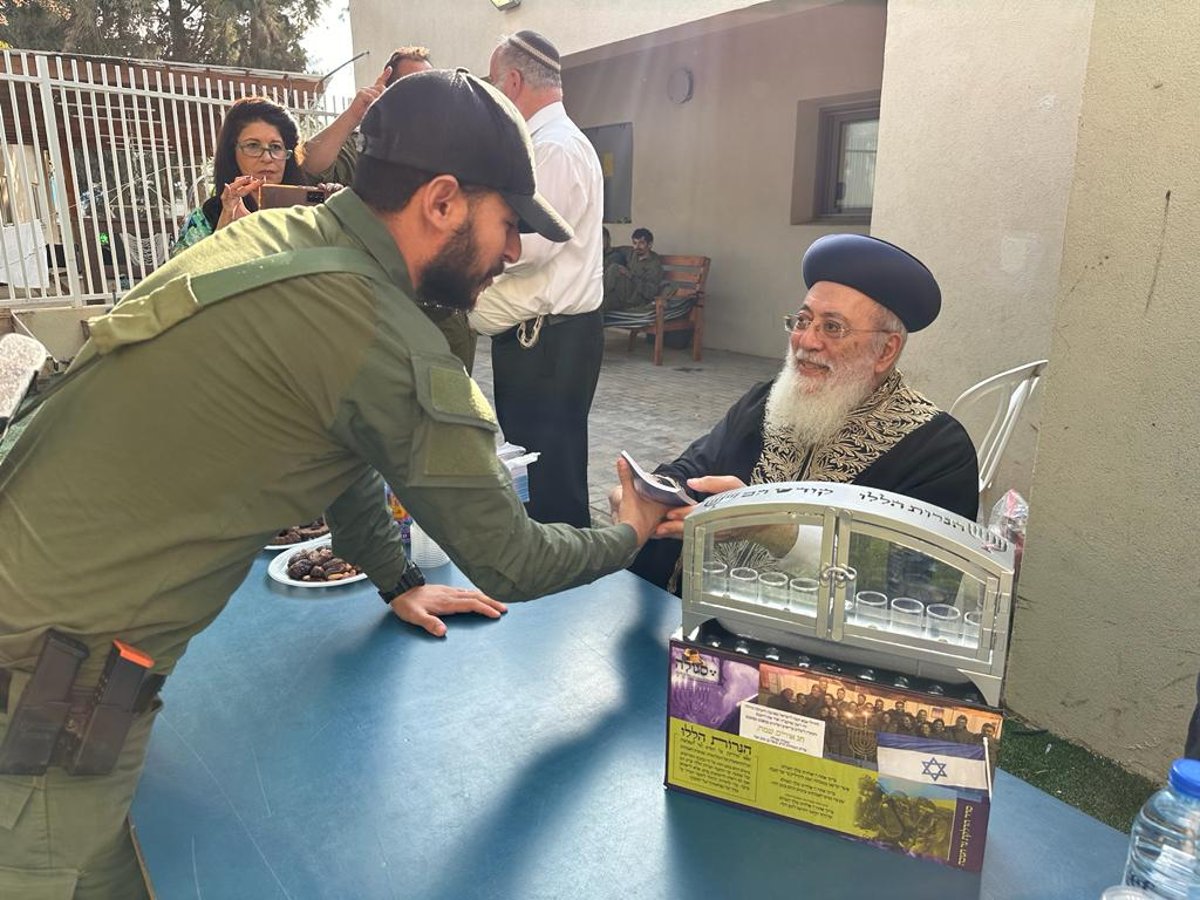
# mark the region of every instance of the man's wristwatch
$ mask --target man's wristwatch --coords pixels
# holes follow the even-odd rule
[[[396,597],[412,589],[426,584],[426,580],[420,568],[414,563],[409,561],[395,587],[388,591],[378,591],[384,602],[389,604]]]

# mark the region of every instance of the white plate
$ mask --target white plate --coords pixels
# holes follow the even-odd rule
[[[351,577],[334,581],[305,581],[292,579],[287,574],[288,559],[300,550],[307,550],[323,546],[329,545],[332,539],[330,535],[321,537],[297,544],[290,545],[269,563],[267,572],[270,578],[281,584],[293,587],[306,588],[330,588],[353,583],[367,578],[365,571]]]

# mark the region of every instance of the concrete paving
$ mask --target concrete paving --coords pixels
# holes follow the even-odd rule
[[[753,383],[773,378],[782,363],[783,337],[778,358],[770,359],[705,348],[701,362],[692,361],[690,350],[665,349],[662,367],[652,365],[652,349],[640,336],[632,353],[627,350],[627,333],[610,329],[606,334],[605,356],[589,424],[589,496],[596,524],[608,523],[607,493],[616,482],[615,461],[623,449],[648,468],[675,458],[690,442],[710,429]],[[491,401],[492,397],[490,339],[480,337],[473,375]]]

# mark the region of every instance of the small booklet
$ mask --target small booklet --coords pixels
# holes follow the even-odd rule
[[[667,476],[655,475],[644,470],[627,451],[622,451],[621,456],[629,465],[633,473],[635,490],[645,499],[671,506],[684,506],[693,505],[696,503],[675,480]]]

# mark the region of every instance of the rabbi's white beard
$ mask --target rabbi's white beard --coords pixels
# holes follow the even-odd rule
[[[802,349],[789,354],[769,394],[765,414],[765,425],[769,429],[789,435],[802,445],[820,445],[832,439],[845,422],[850,412],[871,394],[877,383],[873,360],[868,353],[853,361],[834,364],[816,354]],[[827,377],[819,378],[803,374],[799,369],[800,360],[828,366],[830,372]]]

